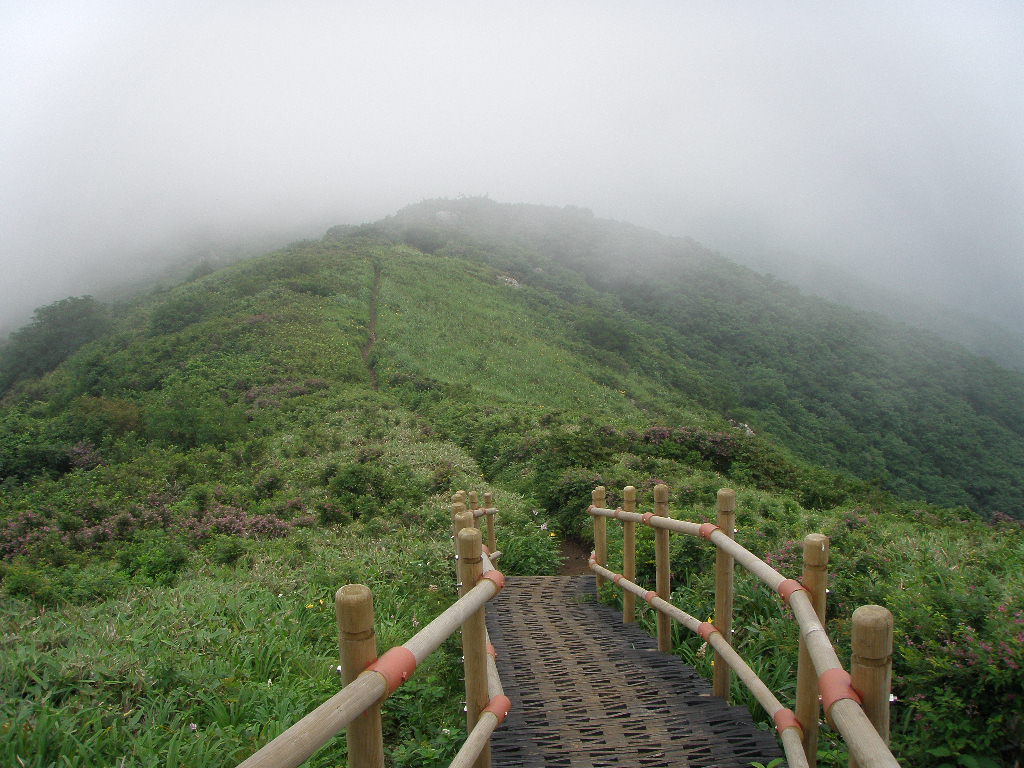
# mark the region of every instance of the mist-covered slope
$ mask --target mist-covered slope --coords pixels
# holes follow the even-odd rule
[[[805,292],[852,308],[874,312],[921,329],[926,329],[975,353],[993,360],[1002,366],[1018,372],[1024,372],[1024,330],[1003,325],[977,317],[975,306],[955,307],[885,286],[823,261],[791,253],[770,252],[756,254],[736,252],[735,259],[763,273],[770,273],[798,287]]]
[[[801,295],[689,243],[571,211],[448,200],[413,207],[381,223],[349,228],[110,307],[80,299],[41,310],[4,360],[76,325],[77,313],[103,320],[41,368],[20,367],[0,405],[0,617],[13,666],[0,679],[0,720],[15,724],[0,756],[38,755],[38,766],[80,753],[78,765],[109,764],[129,748],[142,764],[166,762],[173,749],[191,763],[231,766],[334,690],[330,592],[346,580],[374,583],[389,640],[400,640],[446,602],[447,502],[458,487],[495,491],[502,511],[499,537],[508,573],[550,573],[557,565],[554,534],[587,539],[585,508],[592,486],[638,486],[643,505],[656,482],[669,484],[676,515],[706,519],[718,488],[734,486],[739,496],[738,540],[794,576],[799,538],[818,530],[832,539],[830,631],[843,645],[852,608],[873,601],[893,609],[897,624],[898,752],[911,765],[928,765],[928,748],[974,755],[1014,754],[1019,717],[997,705],[1020,687],[1021,645],[1015,643],[1024,565],[1020,524],[926,503],[920,496],[1001,502],[987,511],[1019,509],[1020,412],[1010,407],[1021,379],[939,342]],[[443,655],[395,706],[389,732],[395,765],[422,765],[453,753],[460,727],[455,658]],[[770,597],[744,581],[739,592],[752,620],[736,631],[736,644],[788,697],[796,639]],[[708,612],[710,552],[682,542],[672,550],[677,599],[696,615]],[[707,673],[699,641],[682,640],[676,652]],[[640,581],[651,582],[652,543],[640,536]],[[843,749],[826,734],[820,764],[840,764]],[[110,615],[126,617],[99,637],[89,629]],[[426,723],[443,723],[451,738],[439,739]],[[86,644],[67,644],[68,632],[90,637]],[[31,619],[35,630],[24,638],[15,629]],[[314,765],[338,764],[336,748]],[[976,637],[989,649],[970,656]],[[185,627],[167,605],[188,613]]]
[[[808,461],[846,471],[903,495],[946,504],[964,504],[982,512],[1024,517],[1024,378],[937,336],[870,313],[861,312],[803,295],[790,285],[739,266],[689,240],[670,238],[625,224],[595,219],[583,210],[499,205],[485,200],[435,201],[410,207],[382,224],[387,233],[438,254],[457,255],[490,263],[526,285],[544,286],[572,303],[581,289],[572,281],[583,282],[600,296],[595,314],[570,319],[580,339],[587,341],[607,365],[649,371],[652,345],[688,373],[685,382],[660,379],[710,409],[771,436]]]

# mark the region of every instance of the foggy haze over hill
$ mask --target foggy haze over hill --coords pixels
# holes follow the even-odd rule
[[[879,283],[1024,331],[1024,147],[1019,138],[1024,116],[1024,6],[1011,2],[818,5],[794,1],[765,8],[743,3],[445,3],[225,3],[14,2],[0,8],[0,327],[24,320],[35,306],[115,280],[145,276],[157,264],[207,248],[320,236],[329,225],[378,219],[422,198],[486,195],[501,201],[586,206],[597,214],[696,239],[729,255],[791,251],[829,262]]]

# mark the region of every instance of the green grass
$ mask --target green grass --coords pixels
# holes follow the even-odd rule
[[[401,222],[255,259],[114,308],[114,328],[38,379],[19,380],[0,404],[0,614],[3,628],[0,685],[0,763],[35,765],[234,764],[337,689],[333,592],[350,581],[375,589],[381,649],[405,639],[453,599],[447,503],[457,488],[495,491],[503,571],[550,574],[557,564],[555,544],[539,524],[586,539],[592,485],[607,484],[612,505],[622,485],[670,484],[676,516],[707,520],[718,488],[738,489],[740,542],[796,576],[795,545],[807,532],[824,531],[834,542],[829,629],[843,653],[852,608],[875,601],[894,611],[897,631],[894,744],[905,765],[924,766],[957,754],[966,768],[992,754],[1007,765],[1021,744],[1024,538],[1019,524],[909,500],[930,479],[907,465],[893,478],[854,477],[807,462],[808,455],[847,468],[906,459],[894,428],[851,421],[844,414],[855,394],[874,409],[876,388],[837,373],[852,362],[837,343],[827,378],[812,371],[799,386],[768,371],[737,366],[737,348],[794,367],[816,343],[805,321],[791,338],[778,323],[804,306],[792,296],[757,295],[758,281],[705,255],[683,258],[670,248],[660,255],[676,305],[631,282],[625,259],[599,274],[586,266],[588,251],[605,248],[579,216],[545,240],[536,226],[517,244],[495,244],[486,229],[443,233],[431,255],[404,244]],[[386,707],[386,740],[395,766],[446,765],[463,730],[457,651],[447,645]],[[793,683],[795,632],[766,590],[738,580],[737,642],[785,698]],[[1011,380],[989,390],[961,378],[952,356],[958,396],[940,368],[929,367],[928,400],[949,396],[953,415],[937,436],[971,423],[990,437],[1015,428]],[[929,453],[940,464],[961,450],[977,495],[1012,498],[1012,452],[981,455],[969,431]],[[678,539],[672,548],[679,606],[702,618],[710,612],[710,551],[700,542]],[[367,339],[375,265],[381,267],[376,342],[369,360],[381,379],[376,392],[361,351]],[[729,423],[737,414],[760,418],[791,447]],[[653,583],[653,543],[643,534],[638,559],[642,583]],[[963,479],[944,463],[937,494],[967,494]],[[699,641],[679,636],[678,653],[708,672]],[[716,280],[751,302],[715,303]],[[340,740],[311,764],[344,763]],[[827,737],[821,763],[834,765],[842,749]],[[655,240],[618,238],[623,253]],[[905,420],[906,391],[893,392]],[[885,357],[877,348],[864,359],[873,366]],[[681,285],[677,268],[698,271]],[[919,354],[899,369],[911,376]]]

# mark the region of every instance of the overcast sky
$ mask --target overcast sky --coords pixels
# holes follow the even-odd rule
[[[119,277],[203,237],[233,238],[266,230],[317,236],[329,225],[377,219],[424,198],[485,194],[498,201],[570,205],[697,240],[726,253],[787,250],[855,268],[865,277],[957,303],[963,310],[1024,327],[1024,2],[508,2],[114,2],[2,1],[0,11],[0,327],[43,303],[95,288],[82,275],[115,264]]]

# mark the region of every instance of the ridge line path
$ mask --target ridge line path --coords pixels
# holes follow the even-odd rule
[[[732,706],[711,694],[710,685],[679,658],[659,652],[655,640],[636,624],[622,625],[621,612],[596,602],[593,575],[509,578],[504,589],[487,608],[487,624],[504,688],[514,705],[506,723],[492,735],[492,757],[494,768],[570,768],[679,766],[717,768],[748,768],[754,760],[766,764],[783,754],[772,732],[756,728],[747,708]]]
[[[370,376],[372,389],[378,391],[380,387],[378,374],[370,358],[377,339],[378,301],[381,281],[382,269],[380,262],[375,259],[373,263],[374,270],[369,307],[369,314],[367,330],[368,334],[367,340],[360,350],[361,356]]]

